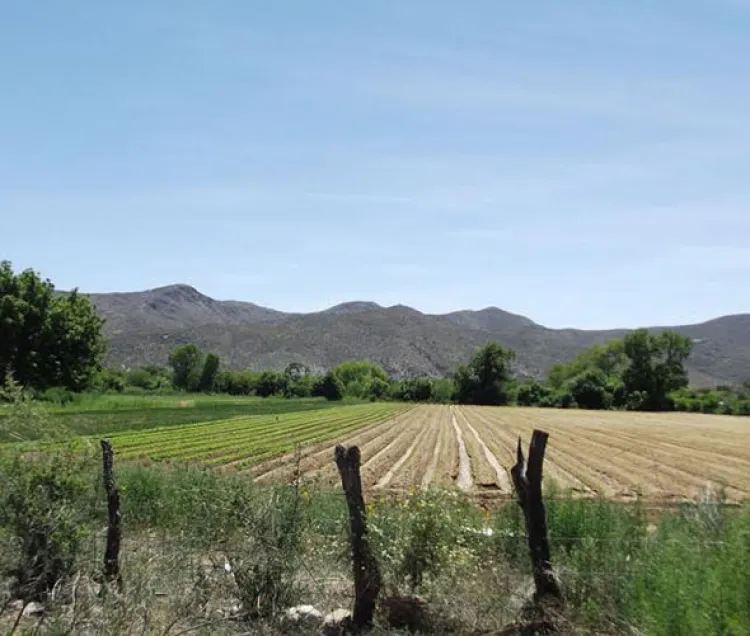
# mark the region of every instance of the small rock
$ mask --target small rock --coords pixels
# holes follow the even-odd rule
[[[35,617],[40,615],[44,613],[45,607],[41,603],[35,602],[29,602],[25,607],[23,611],[23,616],[27,618]]]
[[[297,622],[309,619],[319,621],[323,620],[323,613],[311,605],[301,605],[286,609],[286,617],[291,620]]]
[[[340,608],[326,615],[323,624],[323,633],[327,635],[343,634],[352,619],[352,611]]]

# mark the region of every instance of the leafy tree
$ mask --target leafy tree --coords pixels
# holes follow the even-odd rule
[[[577,376],[570,381],[568,389],[572,397],[580,408],[596,410],[607,409],[611,407],[613,402],[613,397],[609,390],[608,378],[601,369],[590,368]]]
[[[93,383],[94,388],[98,391],[107,392],[114,392],[121,393],[125,387],[125,382],[121,373],[110,369],[102,369],[97,375]]]
[[[628,406],[633,409],[654,410],[666,410],[671,407],[669,393],[688,386],[688,375],[684,364],[692,351],[692,340],[673,331],[664,331],[657,335],[651,334],[644,328],[628,334],[623,340],[624,352],[628,359],[628,365],[623,374],[622,378],[628,398]]]
[[[173,385],[177,390],[193,391],[197,389],[199,384],[203,360],[203,356],[197,345],[191,343],[179,346],[172,351],[169,357],[169,362],[173,370]]]
[[[366,398],[370,396],[371,392],[371,386],[374,380],[378,379],[387,382],[388,378],[386,372],[380,365],[364,360],[353,360],[346,361],[335,367],[333,371],[340,379],[344,387],[345,394],[355,397]]]
[[[624,342],[620,340],[615,340],[605,345],[595,345],[580,354],[569,363],[556,365],[552,368],[549,374],[549,382],[552,387],[559,390],[563,389],[566,382],[575,378],[590,369],[601,371],[607,377],[620,377],[627,366],[628,359],[624,352]]]
[[[426,402],[430,401],[433,397],[433,383],[429,378],[420,377],[416,378],[410,378],[403,381],[400,385],[397,395],[398,398],[405,401]]]
[[[257,379],[256,388],[256,394],[261,397],[269,397],[278,393],[283,389],[283,375],[281,375],[272,371],[263,371]]]
[[[309,397],[312,391],[314,380],[310,375],[310,371],[309,367],[299,362],[291,362],[285,369],[283,373],[283,380],[281,389],[285,397]]]
[[[216,390],[222,393],[227,393],[231,395],[250,395],[255,391],[258,378],[258,374],[251,371],[227,371],[217,373]]]
[[[88,299],[75,290],[68,294],[55,294],[54,285],[48,280],[43,280],[32,269],[15,274],[9,261],[1,261],[0,266],[0,379],[13,372],[15,380],[22,385],[41,390],[58,386],[73,391],[81,391],[91,387],[100,369],[105,346],[102,330],[103,322]]]
[[[499,344],[495,343],[490,343],[476,351],[468,365],[459,367],[455,375],[457,402],[465,404],[498,405],[508,404],[510,384],[512,380],[510,366],[515,359],[515,353]]]
[[[380,378],[373,378],[370,385],[370,399],[375,401],[387,399],[391,392],[391,387],[390,383]]]
[[[168,370],[158,366],[145,366],[130,371],[125,374],[125,383],[129,386],[136,387],[148,391],[154,391],[168,386],[171,382],[170,375]]]
[[[218,355],[212,352],[206,355],[203,365],[198,385],[200,391],[208,393],[214,391],[220,366],[220,359]]]
[[[517,393],[516,401],[519,406],[550,406],[553,400],[553,395],[551,389],[536,380],[523,383],[519,387]]]
[[[437,378],[432,381],[432,401],[440,403],[448,403],[452,401],[455,390],[455,385],[452,378]]]
[[[317,397],[324,397],[330,401],[337,401],[343,399],[344,393],[344,387],[343,383],[336,373],[329,371],[315,385],[313,393]]]

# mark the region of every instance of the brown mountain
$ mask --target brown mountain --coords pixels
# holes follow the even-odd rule
[[[366,358],[380,363],[395,376],[416,374],[439,375],[448,373],[467,360],[475,348],[493,339],[518,352],[518,373],[541,378],[554,364],[570,360],[586,347],[622,336],[627,330],[598,331],[567,329],[548,329],[527,318],[495,308],[430,316],[406,306],[383,307],[371,302],[348,302],[317,313],[290,314],[243,302],[214,300],[185,285],[174,285],[141,292],[89,295],[106,322],[105,331],[109,339],[109,363],[116,365],[166,364],[170,349],[181,343],[194,342],[204,349],[218,352],[228,368],[281,369],[294,360],[321,371],[348,359]],[[735,383],[750,375],[750,314],[726,316],[700,324],[671,327],[695,340],[695,347],[689,364],[692,380],[697,384]]]

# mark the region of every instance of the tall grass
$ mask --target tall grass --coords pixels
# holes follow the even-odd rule
[[[268,633],[290,633],[283,622],[283,608],[296,603],[312,603],[324,611],[351,604],[351,566],[348,560],[346,504],[340,492],[318,490],[314,483],[261,486],[241,475],[229,475],[193,468],[115,466],[116,477],[121,490],[124,538],[122,559],[128,609],[93,596],[84,619],[99,625],[99,633],[125,633],[125,618],[162,634],[173,620],[186,629],[205,626],[205,633],[236,633],[262,627]],[[750,635],[750,508],[731,509],[716,494],[655,518],[640,505],[570,499],[550,491],[546,503],[553,563],[563,584],[567,617],[574,632],[721,635]],[[416,593],[423,597],[438,620],[433,633],[496,630],[513,620],[530,592],[531,578],[522,513],[514,502],[483,511],[461,494],[436,490],[391,498],[367,496],[371,540],[383,572],[386,593]],[[7,578],[15,565],[24,527],[48,523],[51,502],[81,530],[74,540],[62,532],[56,554],[64,554],[68,581],[97,579],[103,548],[100,530],[106,522],[106,507],[97,457],[65,465],[39,456],[0,465],[3,487],[0,491],[0,566]],[[58,594],[50,610],[50,620],[70,620],[70,599]],[[63,473],[75,469],[74,489]],[[27,509],[18,505],[24,496],[32,504]],[[155,598],[161,600],[155,615]]]

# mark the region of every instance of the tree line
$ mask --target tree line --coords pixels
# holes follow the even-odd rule
[[[382,366],[366,360],[347,361],[324,373],[314,372],[302,362],[290,362],[283,371],[224,370],[219,354],[201,351],[195,343],[178,346],[170,354],[168,367],[146,366],[124,371],[105,369],[102,364],[106,346],[102,331],[103,322],[88,299],[74,291],[65,295],[55,292],[54,285],[30,269],[16,274],[7,260],[0,264],[0,381],[11,375],[15,382],[55,401],[69,399],[72,392],[93,391],[177,391],[287,397],[322,397],[332,401],[349,397],[364,400],[391,400],[489,405],[510,405],[569,408],[664,411],[671,410],[750,415],[750,380],[740,387],[690,388],[686,364],[692,350],[692,339],[670,330],[654,333],[644,329],[633,331],[621,339],[593,346],[568,363],[554,366],[545,380],[520,379],[514,371],[516,353],[498,343],[490,343],[478,349],[467,363],[445,378],[415,377],[400,379],[390,378]]]

